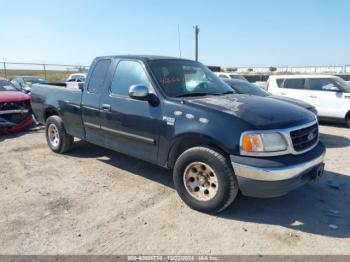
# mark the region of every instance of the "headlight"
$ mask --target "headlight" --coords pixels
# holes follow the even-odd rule
[[[288,145],[285,139],[281,134],[276,132],[270,133],[247,132],[242,135],[241,140],[241,154],[252,155],[256,152],[258,156],[261,153],[268,153],[284,151],[288,150]]]

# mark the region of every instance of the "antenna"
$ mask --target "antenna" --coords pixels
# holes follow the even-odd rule
[[[181,44],[180,31],[180,27],[178,23],[178,42],[179,56],[181,59]]]

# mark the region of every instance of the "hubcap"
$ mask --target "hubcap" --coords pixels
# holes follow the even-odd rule
[[[59,134],[57,128],[54,124],[50,124],[48,128],[48,137],[51,145],[55,147],[57,147],[59,143],[59,138],[60,140]]]
[[[219,184],[218,185],[218,180],[216,175],[212,168],[208,165],[204,163],[200,162],[193,162],[186,167],[183,176],[184,184],[187,191],[191,196],[198,200],[203,201],[208,201],[214,198],[217,193]]]

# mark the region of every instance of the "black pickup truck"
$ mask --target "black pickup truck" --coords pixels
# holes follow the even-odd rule
[[[32,107],[36,117],[40,122],[46,124],[46,136],[49,147],[55,152],[63,153],[71,149],[75,137],[173,170],[174,185],[181,198],[191,207],[197,210],[213,213],[221,211],[231,204],[236,197],[239,190],[245,195],[259,197],[270,197],[281,196],[311,180],[318,178],[323,173],[325,148],[319,140],[318,124],[315,115],[302,107],[281,101],[250,95],[234,94],[231,88],[200,63],[190,60],[166,57],[150,56],[109,56],[96,58],[92,64],[85,83],[78,89],[70,89],[64,85],[36,84],[32,85]]]

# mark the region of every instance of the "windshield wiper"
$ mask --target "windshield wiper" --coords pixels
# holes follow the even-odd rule
[[[186,97],[203,96],[210,95],[217,96],[229,94],[233,94],[236,92],[232,91],[225,91],[227,92],[219,93],[211,93],[199,92],[183,94],[176,96],[177,97]]]
[[[236,92],[232,91],[226,91],[226,92],[219,94],[221,95],[232,94],[236,94]]]
[[[196,92],[194,93],[190,93],[178,95],[175,97],[187,97],[200,96],[213,95],[210,93],[200,92]]]
[[[236,92],[232,91],[225,91],[227,92],[219,93],[210,93],[209,95],[219,96],[223,95],[232,94],[236,94]]]

